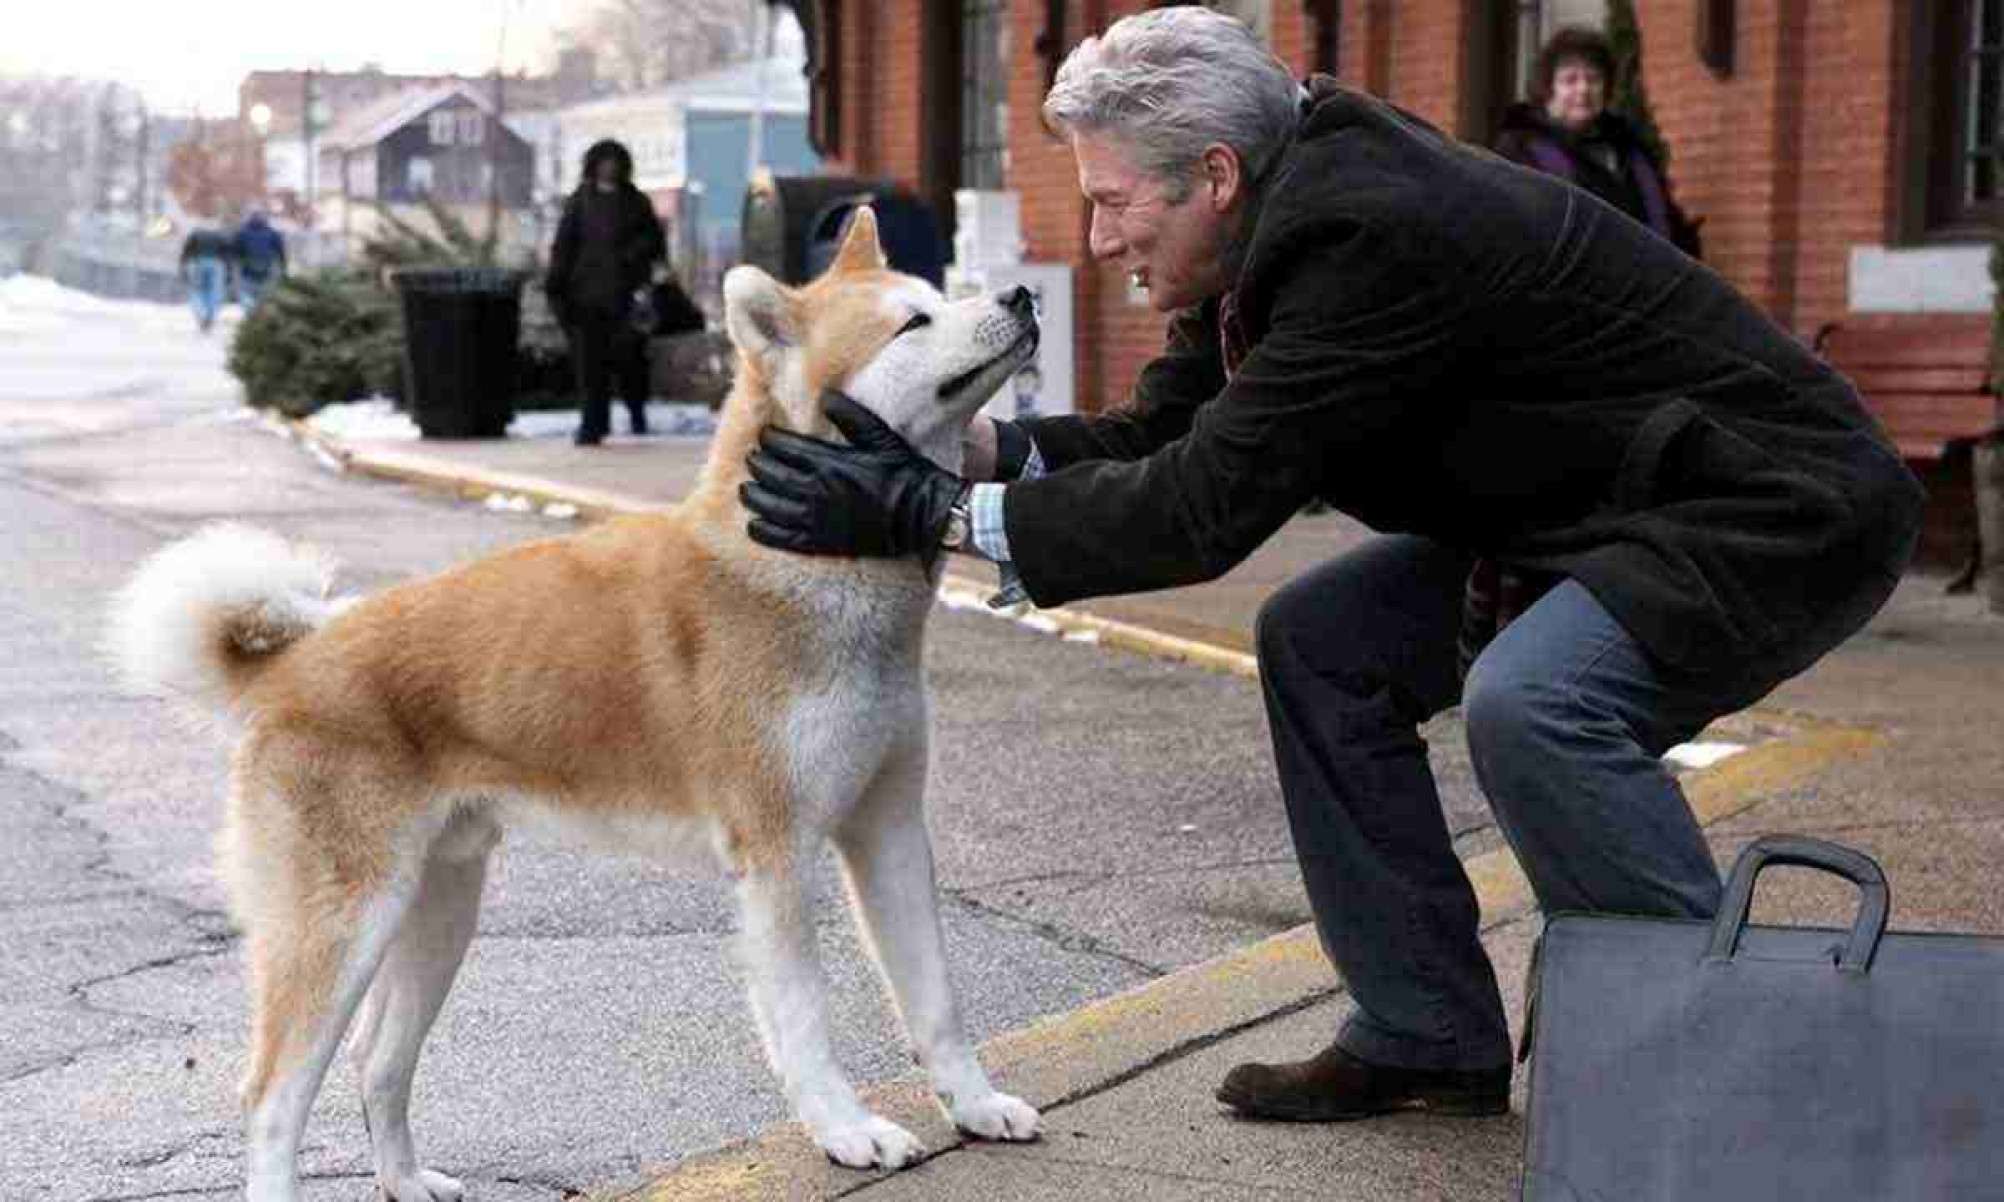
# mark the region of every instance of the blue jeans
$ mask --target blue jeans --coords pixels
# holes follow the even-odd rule
[[[269,273],[257,274],[247,271],[241,271],[238,278],[238,291],[239,301],[246,315],[253,310],[274,282],[275,276]]]
[[[1470,556],[1420,538],[1388,535],[1303,575],[1274,594],[1260,612],[1257,641],[1276,762],[1299,861],[1324,950],[1343,975],[1356,1007],[1336,1042],[1366,1062],[1424,1069],[1490,1069],[1510,1062],[1507,1025],[1492,968],[1479,942],[1477,902],[1450,840],[1418,724],[1460,700],[1477,779],[1543,908],[1708,918],[1717,908],[1722,885],[1706,842],[1662,754],[1721,715],[1747,706],[1857,630],[1883,604],[1897,578],[1878,573],[1833,605],[1812,640],[1772,662],[1739,665],[1728,678],[1680,673],[1650,656],[1580,583],[1565,580],[1509,625],[1458,680],[1456,641]]]
[[[205,331],[210,328],[223,302],[227,275],[226,265],[220,260],[212,257],[199,257],[190,261],[188,267],[188,280],[190,304],[200,328]]]

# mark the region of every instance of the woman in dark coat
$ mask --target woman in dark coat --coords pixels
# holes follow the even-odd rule
[[[552,309],[569,336],[582,394],[581,424],[574,440],[580,445],[598,445],[609,431],[611,378],[616,375],[636,435],[646,433],[645,405],[648,387],[644,332],[632,321],[633,294],[649,284],[654,265],[665,258],[665,233],[649,201],[632,183],[632,159],[624,145],[608,138],[592,144],[584,154],[581,182],[568,200],[555,238],[545,288]]]
[[[1504,157],[1579,185],[1661,235],[1693,257],[1701,257],[1697,227],[1674,202],[1665,168],[1630,121],[1606,108],[1608,90],[1615,73],[1614,55],[1606,37],[1589,29],[1569,28],[1558,31],[1540,53],[1531,102],[1512,104],[1506,111],[1493,148]]]

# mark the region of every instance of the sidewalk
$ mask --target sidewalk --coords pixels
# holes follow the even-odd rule
[[[1478,1121],[1405,1116],[1337,1126],[1251,1123],[1233,1119],[1210,1095],[1226,1068],[1245,1059],[1295,1059],[1326,1044],[1347,1003],[1306,927],[985,1044],[982,1055],[1002,1085],[1044,1109],[1045,1138],[1033,1146],[961,1144],[915,1079],[871,1090],[873,1106],[912,1129],[936,1155],[902,1174],[872,1175],[835,1168],[790,1124],[601,1194],[633,1200],[866,1197],[872,1199],[1215,1199],[1304,1197],[1386,1200],[1515,1198],[1523,1132],[1524,1071],[1510,1118]],[[1864,634],[1759,705],[1756,720],[1781,733],[1746,752],[1684,778],[1722,864],[1758,833],[1783,830],[1837,839],[1879,858],[1893,889],[1892,928],[2004,932],[2004,684],[2004,622],[1985,616],[1977,599],[1942,597],[1939,579],[1910,578]],[[589,451],[552,438],[459,443],[341,442],[313,440],[352,470],[477,496],[497,491],[575,505],[587,515],[673,503],[693,479],[706,449],[695,440],[618,440]],[[1112,634],[1102,640],[1249,674],[1250,629],[1261,598],[1286,578],[1369,535],[1352,521],[1333,515],[1298,519],[1225,579],[1202,586],[1091,604],[1065,618]],[[1525,967],[1537,925],[1528,890],[1506,850],[1467,861],[1483,905],[1485,936],[1515,1022],[1521,1017]],[[1843,926],[1854,911],[1849,887],[1800,869],[1764,873],[1756,920]],[[952,570],[977,592],[992,583],[992,569],[969,560]]]

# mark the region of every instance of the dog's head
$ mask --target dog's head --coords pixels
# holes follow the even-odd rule
[[[724,279],[727,330],[745,365],[771,401],[773,422],[793,429],[826,436],[833,429],[822,414],[819,398],[822,388],[839,388],[876,413],[924,454],[948,470],[960,471],[964,428],[988,397],[1035,354],[1039,331],[1028,292],[1019,288],[949,301],[925,281],[888,269],[871,208],[858,207],[836,257],[826,272],[806,287],[791,290],[757,267],[735,266]]]

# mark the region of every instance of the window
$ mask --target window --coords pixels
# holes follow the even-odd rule
[[[1914,39],[1915,120],[1908,131],[1904,232],[1913,240],[1964,240],[1987,237],[2004,212],[2004,92],[2004,0],[1947,0],[1938,4],[1916,4],[1920,26]]]
[[[1491,141],[1506,107],[1526,96],[1539,49],[1545,16],[1544,0],[1464,0],[1463,14],[1465,31],[1462,47],[1462,90],[1457,122],[1457,135],[1470,142],[1486,145]]]
[[[457,115],[457,134],[460,145],[477,146],[483,144],[485,129],[485,114],[477,110],[462,110]]]
[[[436,146],[449,146],[454,142],[455,115],[449,111],[433,111],[428,118],[429,141]]]
[[[1003,187],[1007,152],[1007,0],[961,0],[962,79],[961,88],[959,187],[975,189],[999,189]]]
[[[421,196],[427,194],[433,189],[433,162],[428,158],[419,156],[410,158],[406,164],[405,188],[408,194]]]

